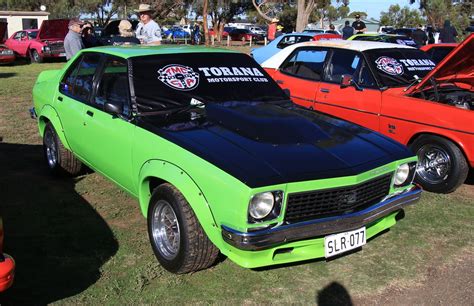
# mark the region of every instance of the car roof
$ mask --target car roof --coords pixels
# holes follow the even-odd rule
[[[90,48],[81,50],[81,53],[88,52],[97,52],[105,54],[108,54],[124,58],[128,58],[142,56],[165,54],[193,53],[240,53],[235,51],[225,49],[215,48],[211,48],[192,46],[158,46],[136,45],[124,45],[120,46],[107,46]]]
[[[324,40],[304,42],[300,43],[294,44],[285,48],[270,58],[262,64],[263,67],[268,68],[278,68],[285,59],[292,53],[294,49],[301,47],[327,47],[345,49],[357,51],[363,51],[375,49],[388,49],[399,48],[416,49],[416,48],[404,45],[389,43],[382,42],[362,41],[353,41],[338,39],[332,40]]]

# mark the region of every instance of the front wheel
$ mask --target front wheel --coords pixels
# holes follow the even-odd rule
[[[440,193],[449,193],[455,191],[466,180],[469,170],[467,162],[461,150],[452,142],[444,138],[432,135],[423,135],[416,139],[409,147],[417,154],[419,160],[416,172],[415,181],[421,185],[425,190]]]
[[[31,52],[31,58],[33,62],[37,63],[41,63],[43,62],[43,58],[40,55],[37,50],[33,49]]]
[[[163,184],[155,189],[151,198],[147,218],[149,238],[155,255],[162,266],[170,272],[179,274],[193,272],[207,268],[212,265],[215,261],[219,252],[206,235],[195,214],[182,194],[173,186],[169,184]]]

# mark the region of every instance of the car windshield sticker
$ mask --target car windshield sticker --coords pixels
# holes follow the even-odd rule
[[[170,64],[158,70],[158,79],[165,84],[170,87],[177,90],[187,91],[192,90],[198,86],[199,82],[199,73],[196,72],[190,67],[185,66],[177,64]]]
[[[434,62],[428,59],[399,59],[407,69],[409,71],[428,71],[432,70],[435,66]]]
[[[374,62],[377,64],[377,68],[382,71],[390,75],[394,75],[394,76],[398,75],[402,75],[404,72],[403,66],[393,58],[385,56],[381,56]]]
[[[204,74],[204,78],[206,79],[208,83],[236,82],[268,82],[268,80],[257,68],[247,67],[199,67],[198,70]]]
[[[354,58],[352,63],[351,66],[352,69],[356,69],[359,63],[360,59],[360,58],[357,54]]]

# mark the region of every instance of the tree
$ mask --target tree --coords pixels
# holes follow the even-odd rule
[[[309,18],[316,6],[316,1],[314,0],[298,0],[297,3],[297,14],[296,27],[296,31],[299,32],[303,31],[307,24],[308,24]]]
[[[381,12],[380,24],[386,26],[392,26],[400,28],[403,27],[414,27],[420,24],[424,24],[424,20],[420,14],[418,10],[412,10],[406,6],[402,8],[397,4],[390,6],[388,12]]]

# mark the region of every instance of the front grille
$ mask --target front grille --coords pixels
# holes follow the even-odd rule
[[[64,49],[64,45],[61,41],[61,43],[52,43],[48,45],[50,48],[51,52],[60,53],[65,52]]]
[[[391,179],[392,175],[389,174],[355,185],[329,189],[289,194],[288,196],[285,220],[288,223],[294,223],[314,219],[343,215],[359,211],[371,206],[379,202],[389,194]]]

